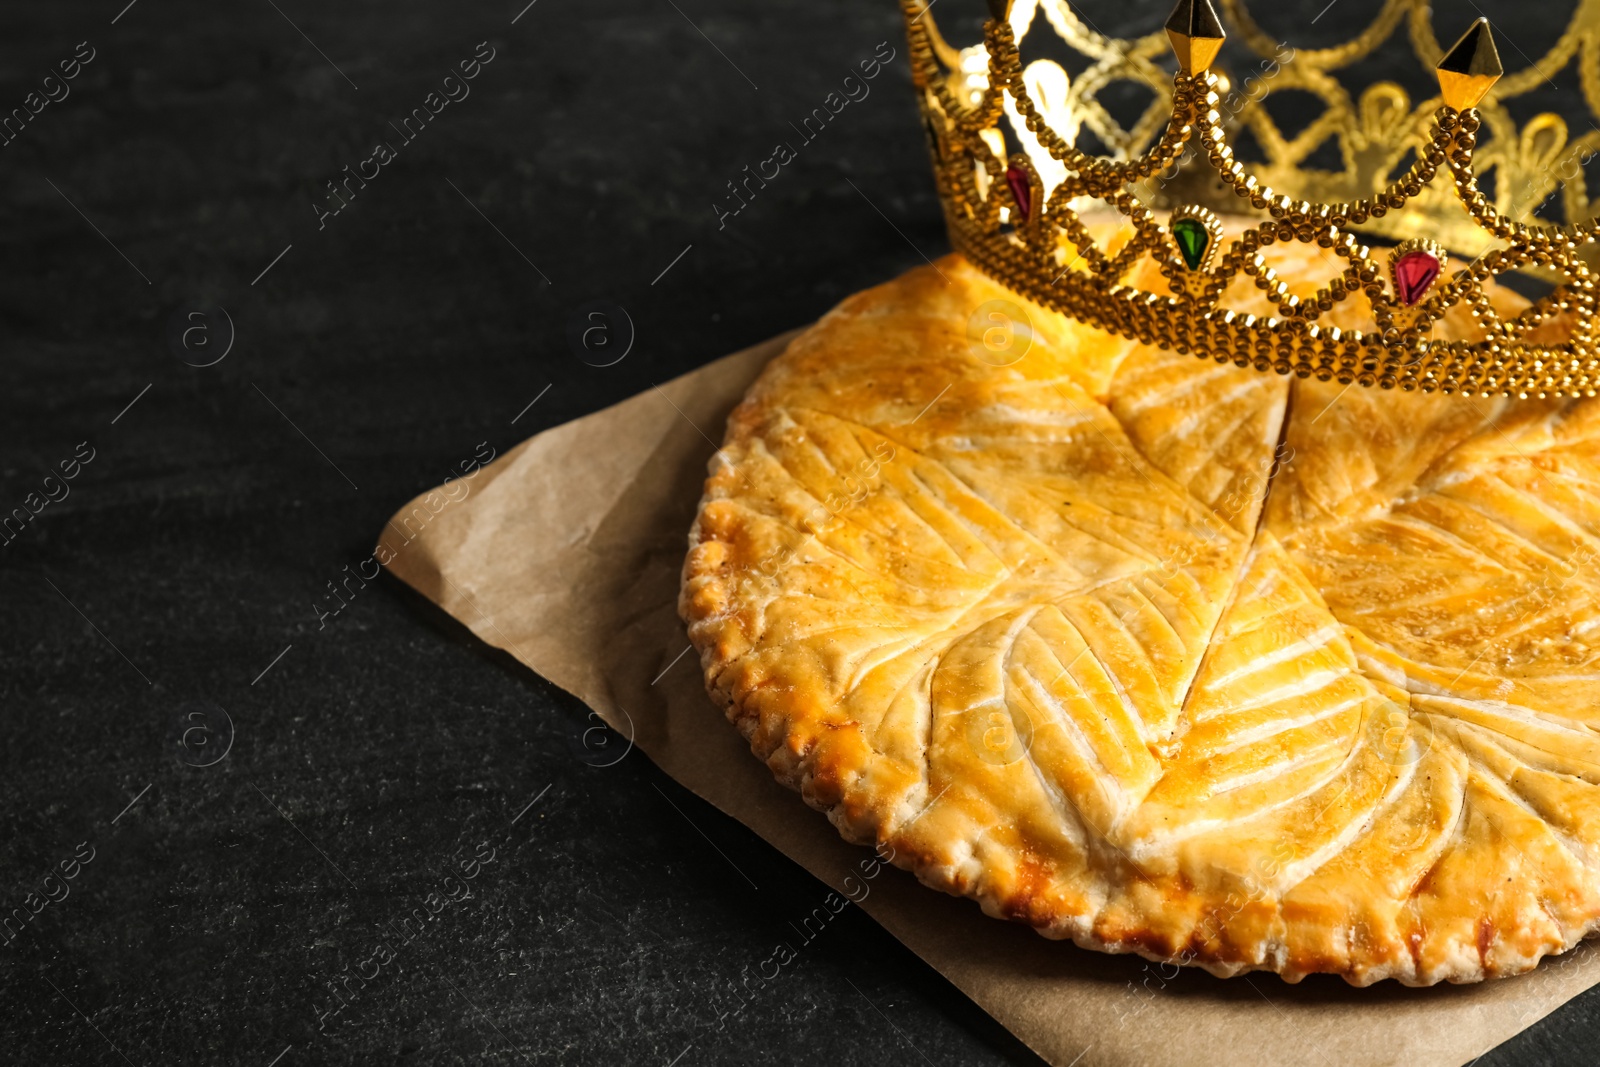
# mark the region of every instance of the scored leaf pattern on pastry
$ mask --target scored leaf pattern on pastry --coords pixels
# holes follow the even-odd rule
[[[681,605],[712,691],[760,757],[853,841],[885,845],[924,881],[1061,939],[1234,973],[1251,969],[1423,984],[1517,973],[1584,936],[1600,913],[1600,410],[1591,402],[1513,403],[1370,391],[1272,376],[1123,342],[1030,305],[1032,347],[1005,367],[983,357],[966,326],[975,309],[1010,297],[956,257],[845,301],[773,363],[730,419],[692,536]]]

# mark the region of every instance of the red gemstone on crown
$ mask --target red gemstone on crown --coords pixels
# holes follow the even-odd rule
[[[1413,250],[1400,257],[1394,264],[1394,277],[1398,295],[1402,303],[1408,307],[1417,304],[1440,274],[1441,264],[1437,257],[1427,251]]]
[[[1005,175],[1020,215],[1020,222],[1027,223],[1031,215],[1031,187],[1028,175],[1023,168],[1013,165],[1006,168]]]

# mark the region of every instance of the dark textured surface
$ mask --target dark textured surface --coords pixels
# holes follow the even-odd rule
[[[824,896],[826,888],[634,754],[597,769],[584,707],[479,645],[390,580],[361,587],[335,615],[328,584],[363,566],[384,518],[463,460],[610,403],[816,316],[845,295],[945,250],[902,58],[723,229],[711,205],[881,42],[905,50],[892,3],[541,0],[517,18],[523,0],[422,3],[114,1],[10,6],[0,47],[0,108],[13,108],[86,39],[96,57],[0,154],[8,283],[0,293],[0,513],[21,505],[86,440],[95,457],[1,552],[0,905],[10,914],[75,852],[93,857],[0,953],[0,1061],[27,1063],[532,1063],[1038,1063],[1016,1040],[851,907],[737,1014],[734,989]],[[319,231],[326,182],[357,162],[484,40],[495,54],[470,88]],[[1600,994],[1584,996],[1481,1063],[1580,1062],[1600,1029]],[[638,336],[627,359],[602,369],[579,360],[565,338],[574,309],[595,298],[625,306]],[[166,337],[174,311],[226,307],[237,343],[216,366],[187,367]],[[372,972],[371,953],[432,893],[457,895],[343,1009],[321,1019],[342,970]],[[1083,12],[1111,33],[1153,27],[1163,12],[1097,2]],[[1373,5],[1344,0],[1317,25],[1313,43],[1370,15]],[[1527,4],[1511,36],[1534,55],[1549,42]],[[470,881],[446,880],[452,865],[492,851]]]

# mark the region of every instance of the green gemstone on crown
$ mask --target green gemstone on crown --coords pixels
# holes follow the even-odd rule
[[[1200,220],[1193,218],[1180,218],[1172,220],[1170,227],[1175,238],[1182,258],[1189,270],[1198,270],[1204,261],[1205,255],[1211,240],[1210,232]]]

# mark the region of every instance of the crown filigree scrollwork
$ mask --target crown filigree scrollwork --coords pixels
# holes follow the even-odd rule
[[[1293,139],[1284,138],[1256,99],[1238,111],[1268,155],[1268,165],[1249,168],[1234,157],[1221,108],[1227,83],[1213,67],[1226,34],[1209,0],[1181,0],[1160,33],[1120,43],[1090,31],[1060,0],[992,0],[982,46],[958,52],[943,41],[923,0],[903,0],[913,70],[952,243],[984,272],[1036,302],[1125,337],[1259,369],[1392,388],[1523,396],[1596,395],[1600,374],[1595,348],[1596,285],[1590,265],[1600,225],[1590,217],[1580,175],[1550,174],[1560,151],[1571,149],[1555,116],[1540,116],[1519,132],[1487,94],[1528,91],[1526,72],[1505,76],[1488,22],[1480,18],[1447,52],[1437,46],[1421,0],[1390,0],[1371,27],[1341,47],[1300,53],[1280,68],[1283,86],[1309,88],[1329,104],[1327,112]],[[1362,57],[1393,33],[1408,10],[1413,46],[1434,64],[1441,95],[1416,114],[1397,86],[1372,86],[1354,107],[1330,72]],[[1284,241],[1316,244],[1339,263],[1338,273],[1314,295],[1294,295],[1261,253]],[[1047,60],[1023,66],[1018,43],[1041,10],[1057,32],[1093,61],[1075,80]],[[1558,280],[1554,289],[1514,316],[1501,316],[1484,289],[1499,274],[1532,268]],[[1209,206],[1258,219],[1226,243],[1223,222],[1203,204],[1164,205],[1159,191],[1206,186],[1173,175],[1202,169],[1229,203]],[[1093,97],[1116,77],[1132,77],[1157,91],[1156,103],[1126,132]],[[1564,177],[1568,224],[1555,225],[1512,217],[1505,188],[1523,181],[1543,200]],[[1600,0],[1583,0],[1574,23],[1547,59],[1564,62],[1581,49],[1597,70]],[[1098,246],[1081,213],[1106,204],[1127,220],[1133,236],[1114,250]],[[1274,305],[1274,315],[1241,314],[1224,306],[1229,286],[1246,278]],[[1252,50],[1270,56],[1279,47],[1250,20],[1241,0],[1223,0],[1224,10]],[[1344,331],[1318,320],[1360,293],[1377,328]],[[1432,326],[1458,304],[1470,311],[1479,335],[1471,340],[1436,340]],[[1332,135],[1339,139],[1347,167],[1342,176],[1301,166],[1313,149]],[[1132,268],[1147,256],[1158,265],[1170,291],[1157,293],[1124,284]],[[1404,241],[1377,255],[1359,236],[1371,231]],[[1479,189],[1478,174],[1493,164],[1502,192],[1494,199]],[[1076,144],[1085,126],[1111,151],[1087,153]],[[1176,75],[1161,74],[1156,57],[1168,46],[1179,61]],[[1600,101],[1600,73],[1583,81],[1591,107]],[[1446,245],[1467,260],[1450,273]],[[1487,124],[1494,138],[1481,154],[1477,140]],[[1416,158],[1396,176],[1408,150]]]

